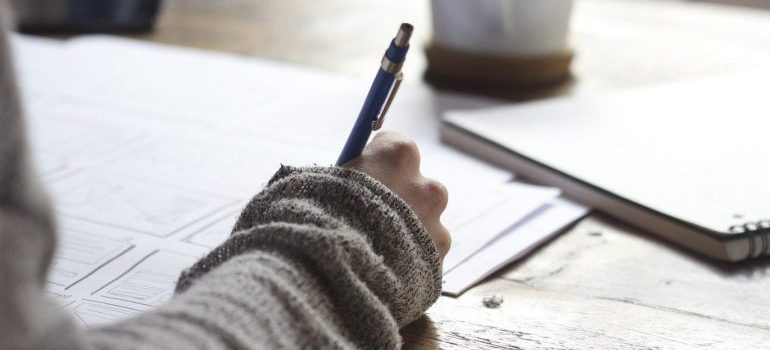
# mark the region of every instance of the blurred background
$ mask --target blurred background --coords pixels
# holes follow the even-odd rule
[[[431,1],[393,0],[386,2],[371,0],[223,0],[219,1],[197,0],[15,0],[20,4],[21,30],[56,36],[68,36],[61,32],[109,32],[157,42],[221,51],[312,66],[367,79],[373,74],[373,62],[378,62],[382,53],[382,43],[390,39],[398,23],[406,21],[416,25],[414,46],[425,46],[431,39]],[[573,7],[569,37],[571,47],[575,50],[571,81],[531,95],[537,97],[636,86],[728,72],[762,65],[770,54],[770,0],[576,0]],[[405,71],[407,81],[420,81],[426,68],[425,55],[414,49]],[[72,23],[56,26],[67,20],[57,17],[69,10],[71,21],[97,19],[96,24],[81,26]]]

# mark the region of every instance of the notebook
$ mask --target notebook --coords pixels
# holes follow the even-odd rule
[[[511,170],[519,176],[537,183],[559,187],[569,197],[695,251],[720,260],[735,261],[768,255],[770,227],[770,104],[768,98],[770,71],[759,71],[636,89],[605,95],[577,96],[516,105],[447,113],[442,128],[442,141]]]

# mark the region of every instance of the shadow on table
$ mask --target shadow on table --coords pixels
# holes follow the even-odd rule
[[[429,316],[423,315],[422,317],[403,328],[400,332],[404,340],[403,349],[409,350],[412,349],[438,349],[438,334],[435,326]]]

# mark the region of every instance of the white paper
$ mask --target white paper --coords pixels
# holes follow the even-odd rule
[[[568,200],[562,197],[553,200],[547,205],[543,207],[512,227],[486,246],[452,269],[445,270],[442,292],[451,295],[458,295],[494,272],[508,264],[522,257],[563,229],[585,215],[589,209],[581,205]]]
[[[486,190],[478,188],[472,188],[466,193],[458,192],[458,200],[454,202],[452,207],[448,207],[444,215],[452,235],[452,246],[443,263],[444,272],[449,271],[457,266],[515,224],[537,209],[545,205],[560,193],[558,189],[517,183],[511,183],[506,185]],[[458,222],[452,221],[459,219],[464,221]]]
[[[168,300],[180,272],[227,238],[242,208],[282,163],[295,165],[330,164],[335,160],[368,88],[368,83],[317,71],[271,62],[101,37],[73,40],[70,44],[14,37],[34,159],[52,199],[59,224],[60,242],[48,280],[48,294],[71,311],[84,328],[134,315]],[[447,184],[451,199],[443,219],[454,232],[457,251],[472,252],[517,220],[527,208],[535,208],[555,195],[555,190],[520,184],[506,184],[511,175],[439,144],[438,135],[439,116],[448,108],[489,106],[489,101],[435,93],[425,88],[403,88],[386,120],[386,126],[415,139],[422,149],[423,173]]]

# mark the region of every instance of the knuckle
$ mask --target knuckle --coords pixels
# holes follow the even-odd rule
[[[436,244],[439,251],[442,255],[446,255],[446,253],[450,250],[452,243],[452,238],[450,233],[443,227],[441,234],[436,239]]]
[[[400,139],[394,141],[390,147],[394,155],[400,158],[404,158],[412,160],[419,159],[419,152],[417,144],[414,141],[406,139]]]
[[[424,185],[424,190],[426,195],[434,205],[440,213],[447,207],[449,196],[446,186],[439,182],[428,178]]]
[[[376,133],[373,139],[374,142],[377,142],[396,138],[401,137],[399,133],[392,131],[384,130]]]
[[[392,140],[380,148],[381,157],[391,164],[397,167],[410,167],[419,168],[420,157],[418,148],[415,142],[404,138],[401,138]]]

